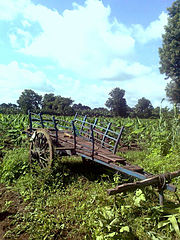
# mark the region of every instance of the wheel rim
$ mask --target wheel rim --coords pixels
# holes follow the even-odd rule
[[[51,139],[48,133],[45,129],[38,129],[35,134],[35,136],[31,142],[30,145],[30,159],[31,165],[33,162],[37,162],[41,168],[50,168],[52,163],[53,157],[53,147]]]

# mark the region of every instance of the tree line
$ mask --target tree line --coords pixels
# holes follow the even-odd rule
[[[92,108],[88,106],[84,105],[80,103],[76,104],[72,99],[67,97],[63,97],[59,95],[57,96],[52,93],[49,93],[42,96],[30,89],[25,89],[19,97],[16,104],[9,103],[9,104],[4,103],[0,104],[0,113],[9,114],[13,114],[20,113],[27,114],[29,110],[36,113],[40,112],[45,114],[67,116],[71,116],[77,113],[80,115],[94,116],[98,117],[100,116],[111,117],[113,116],[118,117],[130,117],[135,118],[133,117],[146,118],[158,118],[159,116],[160,108],[158,107],[154,108],[149,100],[144,97],[138,100],[137,104],[132,108],[128,106],[125,97],[125,90],[121,89],[117,87],[113,89],[109,94],[109,97],[105,103],[106,108],[104,107]],[[171,114],[170,110],[166,106],[166,108],[161,109],[161,111]]]

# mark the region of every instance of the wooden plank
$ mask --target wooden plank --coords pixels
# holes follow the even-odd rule
[[[55,150],[74,150],[74,148],[72,147],[66,146],[62,147],[64,146],[60,147],[55,147]]]
[[[171,173],[169,173],[163,174],[154,176],[141,181],[139,181],[132,183],[128,183],[120,185],[113,189],[108,189],[108,194],[111,195],[122,192],[132,190],[134,190],[138,188],[142,188],[146,186],[157,184],[163,185],[167,185],[166,184],[165,182],[167,178],[169,180],[175,177],[180,176],[180,170],[179,170]],[[160,182],[164,180],[164,183]],[[174,190],[176,190],[175,188]]]
[[[122,166],[125,168],[133,171],[142,172],[143,170],[144,169],[136,165],[124,165],[126,166]]]
[[[79,153],[85,156],[91,157],[92,153],[91,155],[91,152],[87,152],[83,150],[79,149],[76,148],[76,152],[79,156]],[[92,160],[92,159],[91,158],[91,160]]]
[[[123,159],[118,158],[120,159],[113,159],[113,156],[110,157],[99,153],[97,151],[95,155],[98,156],[99,156],[106,159],[110,162],[116,162],[118,160],[120,162],[124,162],[127,160]]]

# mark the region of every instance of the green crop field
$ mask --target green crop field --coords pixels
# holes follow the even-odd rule
[[[21,132],[28,127],[28,116],[24,115],[6,115],[0,114],[0,239],[23,240],[30,239],[34,240],[87,239],[101,240],[126,239],[150,239],[154,240],[169,239],[176,240],[180,239],[180,201],[179,197],[180,189],[180,177],[173,179],[172,183],[176,185],[178,189],[176,193],[165,191],[165,203],[163,207],[159,206],[158,193],[156,189],[152,187],[148,187],[131,192],[121,193],[114,196],[108,196],[106,190],[122,183],[132,182],[133,180],[93,164],[85,165],[79,157],[68,157],[60,158],[55,155],[53,168],[49,171],[41,169],[37,166],[32,170],[29,165],[29,143],[26,135]],[[135,119],[125,118],[102,118],[98,121],[105,126],[111,121],[113,130],[118,131],[122,125],[125,127],[119,149],[118,154],[126,158],[128,162],[139,165],[149,172],[155,174],[174,171],[180,169],[180,117],[174,110],[174,116],[170,118],[165,115],[161,114],[160,119],[152,120]],[[72,120],[72,117],[63,117],[63,119]],[[93,118],[88,121],[94,121]],[[122,148],[126,150],[121,152]]]

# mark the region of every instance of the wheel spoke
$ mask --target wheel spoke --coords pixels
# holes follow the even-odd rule
[[[39,147],[42,148],[43,148],[44,143],[46,140],[44,136],[41,136],[39,143]]]
[[[38,161],[40,165],[40,166],[44,168],[45,167],[42,161],[41,162],[41,158],[39,158]]]
[[[44,158],[40,156],[40,158],[39,159],[42,164],[43,164],[46,168],[48,164],[47,159]]]
[[[41,151],[42,150],[48,147],[48,145],[47,141],[43,141],[40,146]]]
[[[39,163],[40,167],[44,168],[51,165],[53,153],[52,142],[47,132],[43,129],[41,130],[37,130],[37,132],[36,136],[31,143],[30,148],[30,150],[31,162],[35,162],[35,161]]]

